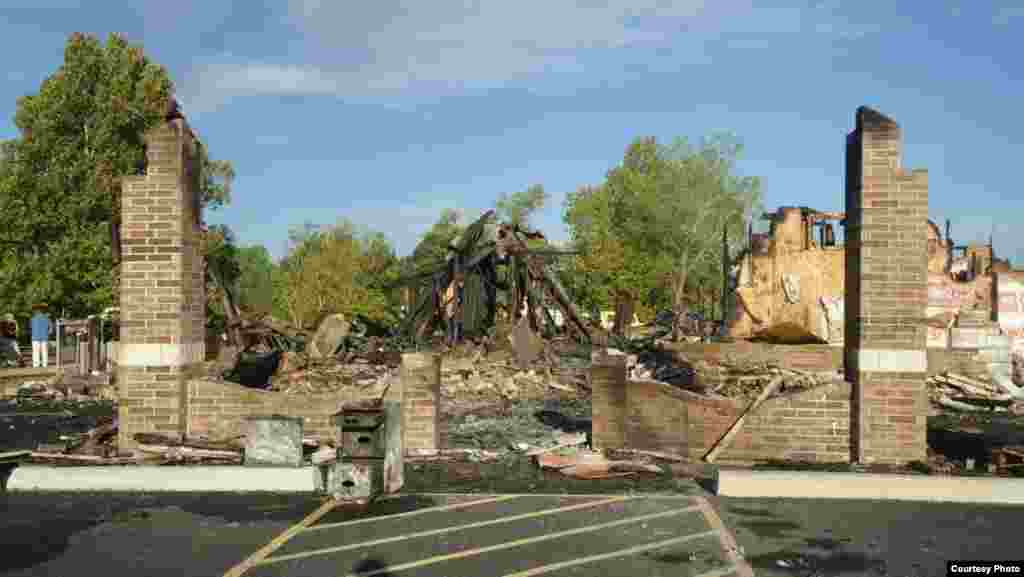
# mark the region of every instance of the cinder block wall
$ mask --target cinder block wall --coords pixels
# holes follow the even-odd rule
[[[846,359],[847,379],[854,383],[855,458],[860,462],[903,462],[925,459],[927,398],[924,379],[928,368],[926,349],[926,328],[922,322],[926,305],[928,180],[926,170],[905,171],[900,164],[901,130],[894,121],[868,107],[857,109],[855,130],[847,137],[847,206]]]
[[[119,406],[119,447],[123,450],[131,449],[135,432],[154,432],[177,435],[184,434],[188,417],[187,377],[203,359],[205,314],[201,255],[198,242],[199,228],[198,207],[193,177],[197,143],[183,118],[165,121],[146,135],[147,169],[145,175],[124,177],[122,187],[122,251],[120,305],[121,313],[118,367]]]

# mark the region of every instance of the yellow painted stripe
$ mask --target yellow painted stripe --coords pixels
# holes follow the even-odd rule
[[[668,546],[716,535],[716,531],[711,530],[700,533],[683,536],[648,544],[640,545],[607,553],[599,554],[533,568],[528,570],[504,576],[505,577],[530,577],[565,568],[592,562],[627,556]],[[717,573],[706,573],[698,577],[712,577],[712,575],[728,575],[734,568],[728,567],[728,571]]]
[[[511,500],[519,497],[522,495],[505,495],[498,497],[448,505],[439,506],[388,515],[356,519],[342,522],[314,525],[303,530],[308,531],[312,531],[353,525],[381,520],[400,518],[408,517],[433,512],[449,511],[473,506],[483,504]]]
[[[422,537],[438,535],[463,530],[477,528],[515,521],[582,509],[629,500],[633,498],[628,496],[608,499],[552,509],[538,511],[463,525],[383,538],[371,541],[337,546],[333,547],[273,557],[264,559],[260,564],[268,564],[283,561],[303,558],[390,543]]]
[[[739,547],[734,535],[729,531],[710,503],[704,497],[696,497],[697,506],[712,529],[717,530],[720,542],[729,560],[736,567],[735,576],[740,577],[755,577],[753,569],[742,557],[739,553]]]
[[[349,574],[345,577],[370,577],[375,575],[388,574],[404,570],[478,555],[494,551],[512,548],[562,537],[585,533],[651,519],[665,517],[699,510],[698,506],[692,506],[686,508],[651,514],[620,520],[549,534],[517,540],[499,545],[478,548],[397,565],[374,571],[356,574]]]
[[[331,498],[298,523],[294,525],[276,537],[263,547],[255,552],[249,557],[227,571],[223,577],[240,577],[251,568],[259,563],[306,527],[314,523],[337,506],[340,502]]]

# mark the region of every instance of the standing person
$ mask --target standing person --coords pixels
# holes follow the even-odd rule
[[[45,304],[40,304],[33,307],[35,312],[31,319],[31,329],[33,357],[33,367],[44,367],[48,366],[48,351],[49,337],[51,330],[50,318],[45,312],[47,308]]]

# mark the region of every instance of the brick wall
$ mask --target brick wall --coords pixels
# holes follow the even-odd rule
[[[187,380],[203,357],[205,314],[204,294],[201,288],[202,257],[199,248],[199,218],[195,192],[195,158],[198,146],[184,119],[178,118],[159,124],[145,136],[147,151],[147,167],[145,175],[125,177],[122,184],[122,248],[120,306],[121,311],[118,368],[119,406],[119,448],[128,451],[134,444],[132,437],[137,432],[185,433],[188,417]]]
[[[333,416],[339,412],[345,402],[370,397],[359,397],[343,391],[314,394],[300,394],[259,390],[228,382],[193,379],[187,383],[188,435],[222,439],[244,434],[246,417],[273,414],[303,418],[304,436],[325,440],[339,441]],[[384,397],[385,401],[398,401],[402,408],[402,446],[417,450],[435,450],[439,448],[435,435],[438,430],[438,400],[431,393],[439,390],[440,376],[440,357],[428,354],[403,355],[402,377],[389,386]],[[407,403],[405,393],[409,389],[415,393]]]
[[[345,401],[353,400],[352,396],[337,392],[321,394],[288,394],[281,392],[257,390],[232,383],[201,380],[190,380],[188,384],[188,435],[193,436],[205,436],[212,439],[223,439],[244,434],[245,418],[249,416],[277,414],[304,418],[304,436],[338,441],[336,428],[331,417],[338,412]]]
[[[856,128],[847,139],[847,243],[846,356],[847,378],[855,384],[854,421],[857,459],[862,462],[903,462],[925,458],[925,419],[927,399],[924,380],[927,371],[926,328],[922,322],[926,305],[928,180],[926,170],[904,171],[900,163],[901,131],[897,123],[868,107],[857,109]]]
[[[625,422],[627,411],[627,378],[625,358],[617,355],[596,359],[591,367],[592,417],[592,437],[595,448],[620,448],[628,446]]]
[[[626,381],[624,372],[616,370],[616,364],[594,365],[592,407],[594,444],[600,448],[625,447],[676,452],[698,461],[708,452],[742,413],[747,404],[728,399],[711,399],[662,383],[651,381]],[[728,464],[747,464],[776,459],[787,459],[823,462],[849,462],[851,454],[850,408],[852,391],[849,383],[794,393],[783,392],[782,396],[767,401],[746,419],[745,424],[728,448],[719,454],[717,462]]]
[[[441,356],[433,353],[408,353],[402,355],[400,378],[402,409],[402,424],[404,448],[406,452],[435,451],[441,448],[439,419],[441,371]],[[396,394],[389,389],[388,394]]]
[[[850,407],[852,390],[847,383],[782,396],[768,400],[746,419],[744,426],[733,440],[731,446],[720,454],[717,461],[721,463],[749,463],[774,459],[784,459],[823,462],[849,462],[851,455]],[[745,405],[731,400],[721,400],[700,398],[686,402],[690,441],[689,454],[693,459],[700,459],[727,430],[745,409]]]

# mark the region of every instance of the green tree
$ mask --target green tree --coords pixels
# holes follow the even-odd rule
[[[694,280],[721,279],[721,241],[723,228],[734,239],[742,238],[745,223],[760,201],[759,179],[735,175],[735,162],[740,151],[738,143],[730,137],[714,136],[695,149],[679,138],[668,146],[659,145],[654,138],[638,138],[628,147],[622,163],[610,170],[601,186],[583,188],[567,197],[565,217],[575,247],[582,253],[576,260],[576,270],[582,273],[596,300],[617,302],[617,331],[621,330],[621,323],[632,317],[632,302],[639,297],[655,301],[666,287],[678,318],[682,317]]]
[[[273,276],[275,266],[267,249],[262,244],[245,247],[240,247],[237,251],[237,256],[239,268],[238,289],[239,306],[244,310],[267,316],[273,312],[274,291]]]
[[[278,307],[284,309],[290,322],[297,327],[313,328],[326,314],[339,313],[362,316],[373,321],[391,324],[397,318],[392,299],[385,286],[397,276],[397,261],[391,248],[383,236],[367,231],[358,231],[350,222],[342,221],[332,227],[325,227],[319,230],[308,225],[292,236],[297,241],[281,266],[282,273],[277,280],[280,291]]]
[[[407,262],[406,270],[418,270],[424,267],[430,267],[437,264],[443,263],[447,256],[450,244],[465,231],[465,227],[460,222],[460,212],[454,209],[443,209],[438,219],[419,241]]]
[[[73,33],[66,42],[63,65],[42,83],[38,93],[19,98],[14,119],[20,137],[3,145],[5,161],[0,169],[0,210],[6,225],[0,236],[0,297],[18,309],[26,310],[33,301],[45,301],[75,317],[93,313],[113,304],[119,247],[116,241],[120,214],[121,178],[137,172],[145,163],[144,134],[167,116],[173,87],[165,69],[147,58],[139,46],[131,46],[120,36],[111,34],[105,45],[92,36]],[[227,163],[209,162],[200,176],[201,186],[220,186],[203,195],[217,205],[226,203],[233,173]]]
[[[496,203],[496,212],[499,220],[508,224],[525,227],[529,226],[531,217],[547,203],[551,196],[546,192],[541,184],[530,185],[526,190],[510,194],[502,193]]]

